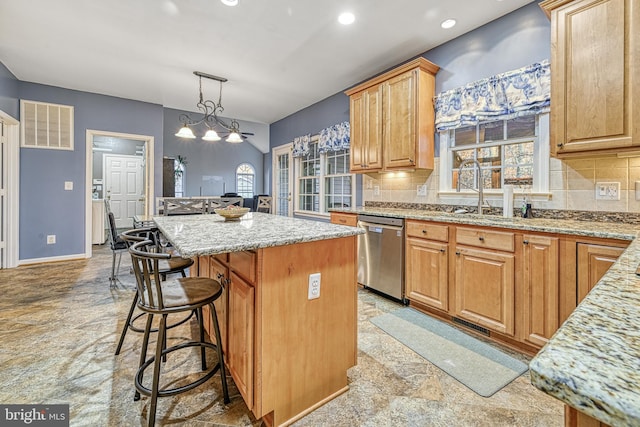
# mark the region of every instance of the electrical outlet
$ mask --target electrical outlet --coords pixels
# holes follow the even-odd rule
[[[314,273],[309,275],[308,294],[308,300],[316,299],[320,297],[321,274],[322,273]]]
[[[56,235],[47,235],[47,244],[55,244],[56,242]]]
[[[596,182],[596,200],[620,200],[620,182]]]
[[[425,184],[421,184],[423,185],[417,185],[417,196],[427,196],[427,185]]]
[[[71,181],[65,181],[64,186],[64,190],[69,191],[73,190],[73,182]]]
[[[380,187],[378,186],[374,186],[373,188],[373,192],[374,196],[380,196]]]

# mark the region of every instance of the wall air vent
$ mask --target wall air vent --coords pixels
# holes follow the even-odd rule
[[[462,319],[456,317],[452,317],[453,322],[454,322],[461,325],[488,336],[490,335],[490,331],[488,329]]]
[[[74,150],[73,124],[73,107],[69,106],[37,102],[33,101],[21,100],[21,147],[51,149]]]

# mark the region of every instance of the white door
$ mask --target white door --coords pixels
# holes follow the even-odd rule
[[[272,193],[275,201],[273,211],[276,215],[287,216],[293,216],[292,200],[293,178],[293,165],[291,153],[292,151],[292,144],[288,144],[278,147],[273,150],[272,165],[273,181],[273,189]]]
[[[133,216],[143,214],[144,210],[144,178],[143,161],[141,157],[120,155],[104,155],[104,187],[106,191],[106,197],[109,201],[111,210],[114,214],[117,228],[132,228],[133,224]]]
[[[6,260],[7,252],[6,242],[7,232],[7,193],[8,171],[8,142],[4,124],[2,120],[0,120],[0,269],[6,268],[7,264]]]

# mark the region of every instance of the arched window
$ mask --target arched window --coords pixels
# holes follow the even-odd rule
[[[255,172],[254,167],[247,163],[244,163],[239,165],[236,171],[236,191],[238,195],[244,198],[251,198],[254,196],[255,178]]]

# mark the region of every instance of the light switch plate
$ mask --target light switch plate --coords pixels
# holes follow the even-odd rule
[[[423,185],[417,185],[417,196],[427,196],[427,185],[425,184],[421,184]]]
[[[635,199],[636,201],[640,201],[640,181],[635,181]]]
[[[380,196],[380,187],[378,186],[374,186],[373,188],[373,192],[374,196]]]
[[[65,181],[64,185],[64,189],[68,191],[73,190],[73,182],[71,181]]]
[[[595,186],[595,196],[596,200],[620,200],[620,182],[597,182]]]

